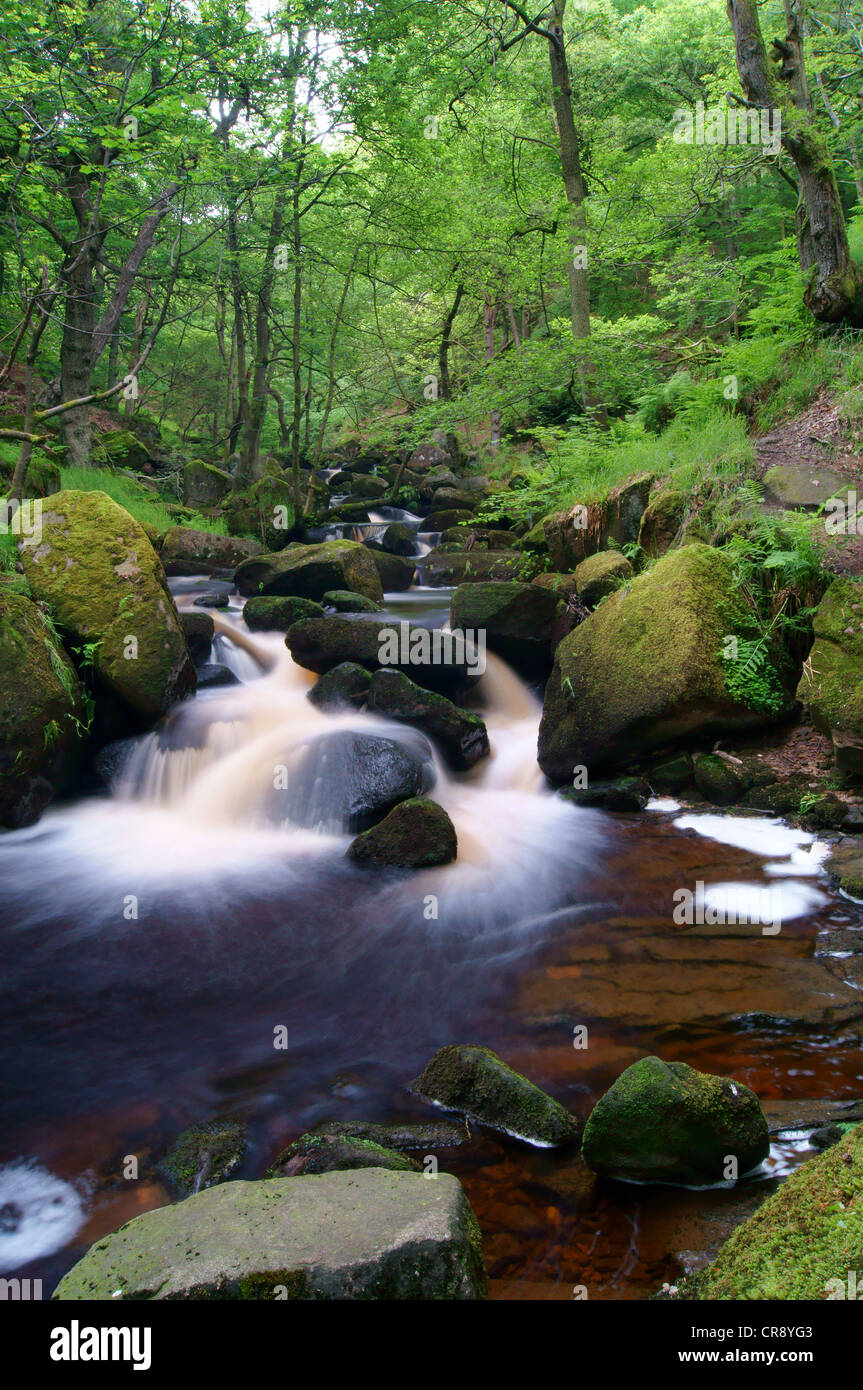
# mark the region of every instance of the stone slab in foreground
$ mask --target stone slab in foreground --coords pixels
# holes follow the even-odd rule
[[[447,1173],[430,1179],[419,1173],[369,1169],[250,1182],[229,1182],[204,1191],[180,1203],[148,1212],[96,1243],[58,1285],[55,1300],[173,1300],[192,1299],[243,1300],[292,1299],[317,1300],[434,1300],[483,1298],[485,1285],[479,1228],[459,1181]]]

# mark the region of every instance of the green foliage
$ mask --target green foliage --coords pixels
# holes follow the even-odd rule
[[[178,516],[169,511],[166,501],[125,474],[109,469],[65,467],[61,469],[62,486],[69,489],[104,492],[130,513],[140,525],[162,532],[178,524]],[[182,524],[200,530],[222,535],[228,534],[227,525],[222,518],[206,517],[190,509],[182,509]]]

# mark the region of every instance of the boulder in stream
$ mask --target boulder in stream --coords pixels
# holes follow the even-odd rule
[[[378,602],[382,600],[383,592],[377,568],[367,548],[358,543],[345,540],[332,540],[314,544],[295,544],[282,551],[252,558],[239,565],[236,572],[237,587],[241,595],[290,595],[320,601],[325,593],[334,590],[346,590],[360,594]]]
[[[168,591],[162,566],[145,532],[128,512],[104,493],[67,490],[53,496],[43,510],[41,539],[27,539],[21,547],[22,564],[33,593],[48,605],[57,623],[86,654],[99,681],[138,719],[154,719],[165,713],[171,705],[196,689],[195,670],[172,597]]]
[[[183,1300],[408,1300],[478,1299],[486,1294],[479,1226],[458,1180],[442,1172],[431,1182],[421,1173],[370,1169],[248,1182],[230,1182],[202,1191],[182,1202],[145,1213],[95,1243],[58,1285],[53,1297],[58,1301]]]
[[[350,662],[344,662],[322,675],[308,693],[307,697],[311,703],[323,711],[335,711],[347,708],[361,708],[367,701],[371,677],[371,673],[360,665]]]
[[[539,1147],[556,1147],[578,1143],[582,1122],[525,1077],[511,1069],[495,1052],[481,1046],[451,1044],[439,1050],[411,1086],[413,1093],[446,1109],[460,1113],[482,1124]]]
[[[340,729],[312,739],[289,753],[285,787],[270,793],[274,818],[312,829],[322,826],[334,831],[362,831],[376,825],[393,808],[428,791],[435,780],[431,746],[421,735],[406,731],[401,741],[374,733]]]
[[[461,583],[452,596],[450,620],[452,629],[484,632],[488,648],[515,667],[522,674],[528,676],[547,674],[552,661],[555,629],[564,609],[559,597],[552,591],[530,583],[507,582],[485,583]]]
[[[414,559],[394,555],[384,550],[379,543],[369,539],[363,543],[369,551],[379,575],[383,591],[387,593],[407,591],[413,583],[416,571],[416,563]]]
[[[192,658],[196,663],[207,661],[215,634],[214,620],[209,613],[182,608],[179,613],[179,620],[187,641]]]
[[[585,1126],[582,1152],[589,1167],[599,1175],[634,1182],[692,1186],[712,1185],[742,1176],[759,1165],[770,1153],[767,1123],[757,1096],[739,1081],[698,1071],[683,1063],[668,1063],[651,1055],[628,1067],[594,1107]]]
[[[395,1171],[420,1171],[419,1163],[397,1151],[368,1139],[336,1131],[327,1133],[314,1132],[302,1135],[281,1153],[269,1171],[268,1176],[292,1177],[300,1175],[373,1168]]]
[[[287,632],[293,624],[306,618],[325,616],[322,605],[311,600],[294,596],[257,596],[248,599],[243,610],[243,618],[250,631],[260,631]]]
[[[263,551],[264,547],[260,541],[240,537],[226,536],[182,526],[169,528],[164,537],[160,550],[160,558],[166,574],[173,577],[195,576],[202,573],[212,575],[231,571],[244,560]]]
[[[448,694],[458,693],[467,687],[471,679],[479,676],[479,653],[468,649],[464,641],[460,643],[449,634],[436,632],[404,622],[382,621],[371,615],[335,615],[298,622],[288,631],[286,642],[295,663],[320,675],[345,662],[356,663],[370,670],[381,668],[401,670],[420,686]]]
[[[481,716],[456,705],[445,696],[425,690],[399,671],[382,669],[373,674],[368,689],[369,710],[418,728],[440,743],[450,767],[464,772],[489,753],[489,741],[485,724]]]
[[[355,839],[348,848],[348,856],[357,864],[382,868],[414,869],[436,867],[450,863],[457,858],[457,836],[452,822],[442,807],[425,797],[414,797],[399,804],[378,824]]]
[[[323,595],[321,602],[325,607],[343,613],[371,613],[380,612],[382,607],[381,603],[364,595],[345,590],[331,590]]]
[[[160,1163],[159,1168],[175,1191],[182,1197],[227,1181],[240,1166],[246,1153],[247,1141],[244,1126],[236,1120],[218,1119],[203,1124],[191,1126],[178,1135]]]
[[[749,632],[751,620],[736,585],[732,560],[717,549],[697,543],[671,552],[624,590],[612,594],[557,647],[553,672],[547,687],[539,738],[539,764],[553,782],[571,781],[574,767],[600,768],[628,763],[633,756],[693,737],[757,728],[775,722],[793,704],[784,692],[779,672],[769,665],[764,676],[772,679],[779,703],[768,706],[728,686],[734,663],[724,660],[728,637]]]

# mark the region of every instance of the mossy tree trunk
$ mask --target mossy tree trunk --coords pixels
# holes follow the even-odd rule
[[[796,219],[796,232],[800,264],[807,276],[805,303],[819,322],[863,325],[863,271],[851,257],[843,208],[832,158],[826,141],[817,128],[806,75],[802,37],[804,30],[803,0],[785,0],[786,32],[784,40],[773,39],[775,71],[771,67],[761,29],[756,0],[728,0],[728,13],[734,36],[738,71],[749,108],[778,114],[782,126],[780,142],[795,164],[799,181],[799,198]]]

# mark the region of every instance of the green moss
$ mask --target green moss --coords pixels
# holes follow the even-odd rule
[[[849,1271],[863,1270],[863,1126],[858,1126],[818,1156],[808,1160],[729,1239],[712,1265],[692,1282],[686,1292],[702,1300],[824,1300],[837,1291],[827,1287],[832,1279],[847,1287]]]

